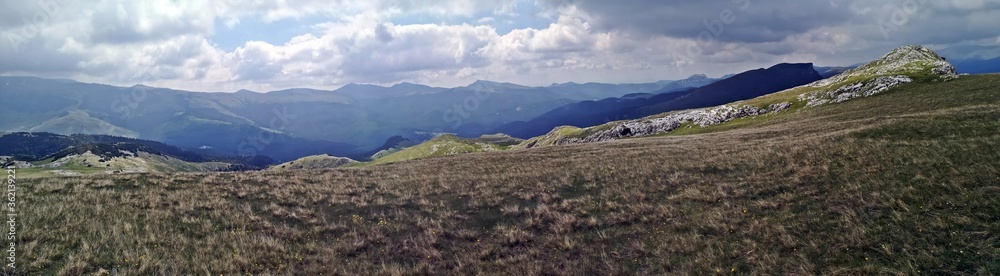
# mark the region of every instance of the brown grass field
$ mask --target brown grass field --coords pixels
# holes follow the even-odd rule
[[[652,137],[593,144],[440,157],[376,166],[315,171],[149,174],[20,180],[19,274],[86,274],[226,274],[368,275],[373,274],[571,274],[1000,274],[1000,76],[984,74],[945,83],[908,84],[872,97],[742,121],[738,127],[716,126],[691,135]]]

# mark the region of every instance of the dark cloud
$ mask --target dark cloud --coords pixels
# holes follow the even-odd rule
[[[382,23],[384,24],[378,24],[375,29],[375,33],[378,40],[384,43],[387,43],[393,40],[393,35],[390,31],[389,29],[390,25],[388,24]]]
[[[61,74],[71,73],[79,70],[78,63],[88,60],[88,57],[77,54],[70,54],[54,50],[60,47],[59,41],[52,41],[40,36],[33,37],[19,37],[16,46],[8,44],[6,39],[0,41],[0,50],[5,51],[0,56],[0,73],[31,72],[43,72]]]
[[[598,30],[623,30],[649,35],[661,35],[680,38],[697,39],[706,31],[712,34],[712,41],[727,43],[748,43],[777,42],[824,27],[851,27],[858,39],[871,40],[888,40],[916,43],[950,43],[998,36],[995,19],[1000,17],[1000,2],[985,0],[935,1],[927,0],[905,0],[883,1],[857,0],[826,0],[802,1],[780,0],[723,0],[701,1],[673,0],[623,0],[615,1],[593,0],[552,0],[544,2],[552,8],[574,5],[592,16],[594,25]],[[727,18],[733,23],[719,24]]]
[[[696,1],[678,0],[624,0],[616,1],[588,0],[560,1],[547,1],[551,7],[564,7],[568,5],[574,5],[594,17],[594,26],[599,29],[608,30],[625,30],[651,35],[662,35],[674,37],[696,39],[704,32],[709,32],[715,40],[726,42],[760,42],[779,41],[791,35],[802,33],[815,28],[849,21],[852,17],[850,10],[833,8],[825,1],[782,1],[732,0]]]

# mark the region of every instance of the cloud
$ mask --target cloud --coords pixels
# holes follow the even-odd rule
[[[393,39],[387,41],[380,39],[377,30],[374,38],[354,36],[354,39],[334,38],[334,40],[346,50],[345,59],[341,65],[344,75],[352,79],[390,82],[399,80],[393,77],[407,72],[453,70],[486,66],[490,63],[482,54],[482,49],[496,39],[497,35],[494,29],[483,26],[459,25],[442,25],[422,24],[399,26],[388,25]]]
[[[646,0],[603,1],[599,0],[549,1],[552,7],[575,6],[594,17],[594,27],[603,30],[619,30],[635,32],[650,35],[660,35],[680,38],[695,39],[703,32],[707,31],[706,25],[711,25],[722,17],[731,18],[732,22],[722,25],[725,35],[716,37],[718,41],[764,42],[781,40],[788,36],[796,34],[834,22],[843,22],[851,19],[850,12],[844,9],[831,9],[825,6],[810,5],[796,2],[782,1],[729,0],[721,1]]]
[[[145,2],[133,1],[125,1],[113,4],[103,2],[98,5],[106,5],[106,7],[95,10],[90,16],[90,27],[92,31],[89,38],[95,43],[109,43],[114,44],[144,42],[153,42],[189,34],[210,34],[214,28],[213,15],[203,10],[204,4],[199,2],[169,1],[162,0]]]
[[[263,90],[297,87],[332,88],[352,82],[389,84],[404,81],[450,86],[482,79],[534,84],[571,81],[632,82],[682,78],[699,72],[716,76],[788,61],[843,65],[869,60],[898,45],[915,43],[941,46],[1000,42],[1000,31],[994,27],[1000,15],[1000,2],[979,0],[957,1],[904,0],[890,1],[832,0],[819,2],[744,0],[695,1],[667,0],[545,0],[508,0],[486,1],[460,0],[208,1],[186,0],[97,1],[83,3],[64,0],[3,1],[0,11],[0,74],[69,78],[123,85],[141,83],[193,90],[232,91],[243,88]],[[249,26],[288,26],[296,32],[277,39],[265,32],[244,41],[230,41],[218,32],[258,32]]]

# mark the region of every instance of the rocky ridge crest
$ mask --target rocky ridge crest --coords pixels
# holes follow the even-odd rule
[[[895,49],[881,58],[854,69],[849,70],[830,78],[818,81],[808,85],[808,87],[819,89],[817,91],[800,95],[798,99],[807,102],[806,106],[815,106],[830,103],[838,103],[855,98],[870,96],[887,90],[897,85],[912,82],[912,75],[925,75],[934,76],[937,80],[947,81],[957,78],[956,69],[942,57],[931,50],[919,45],[907,45]]]

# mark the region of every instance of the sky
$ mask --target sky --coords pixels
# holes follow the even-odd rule
[[[715,77],[787,62],[810,62],[824,66],[848,65],[875,59],[897,46],[920,43],[933,49],[973,45],[1000,46],[1000,0],[616,0],[322,0],[245,0],[138,0],[134,1],[0,0],[0,75],[35,76],[128,86],[139,84],[195,91],[230,92],[242,89],[269,91],[295,87],[334,89],[349,83],[388,85],[407,82],[446,87],[463,86],[479,79],[539,86],[565,82],[635,83],[679,79],[698,73]]]

